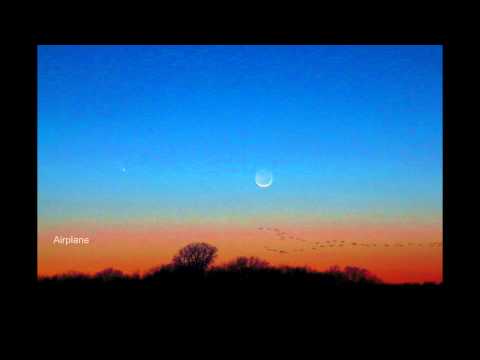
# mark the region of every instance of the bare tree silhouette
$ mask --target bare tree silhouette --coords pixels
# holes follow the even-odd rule
[[[202,272],[206,270],[211,263],[213,262],[217,255],[217,248],[209,244],[205,243],[192,243],[182,248],[177,255],[173,257],[172,263],[173,267],[177,269],[181,269],[185,270]]]

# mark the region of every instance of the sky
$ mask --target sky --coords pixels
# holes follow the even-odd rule
[[[206,241],[219,247],[219,263],[244,254],[261,257],[274,264],[305,265],[321,270],[331,265],[354,265],[366,267],[388,282],[421,281],[442,281],[442,248],[427,244],[442,241],[442,46],[108,46],[38,46],[38,273],[51,274],[70,270],[94,272],[110,266],[127,271],[142,271],[170,260],[179,247],[194,241]],[[63,247],[52,243],[54,236],[90,236],[90,245]],[[275,228],[306,240],[309,245],[279,238],[261,227]],[[274,176],[270,187],[258,187],[255,181],[257,171],[266,169]],[[312,249],[314,242],[345,241],[345,246]],[[267,248],[285,249],[286,254],[275,253]],[[366,243],[361,248],[351,242]]]

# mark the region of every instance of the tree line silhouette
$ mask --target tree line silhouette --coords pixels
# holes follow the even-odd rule
[[[336,265],[322,272],[313,270],[307,267],[273,266],[266,261],[256,257],[239,257],[224,264],[215,266],[213,264],[218,254],[218,248],[206,243],[192,243],[182,248],[173,258],[171,263],[152,268],[144,274],[127,274],[113,268],[108,268],[91,275],[76,272],[72,272],[46,277],[40,277],[38,283],[40,287],[79,287],[83,286],[96,287],[134,288],[136,287],[185,289],[197,286],[203,286],[215,288],[242,287],[247,286],[255,288],[276,287],[289,288],[303,286],[319,289],[332,288],[369,288],[392,287],[366,269],[352,266],[348,266],[342,269]],[[403,287],[438,287],[433,282],[423,284],[404,284]]]

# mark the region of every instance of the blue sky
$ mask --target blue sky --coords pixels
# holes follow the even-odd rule
[[[244,218],[279,215],[294,218],[344,217],[351,213],[372,217],[441,219],[442,193],[442,46],[38,46],[38,175],[39,218],[51,220],[85,218],[107,218],[111,219],[161,217],[170,219],[183,218],[206,220],[229,217]],[[274,173],[274,184],[268,189],[257,188],[254,181],[256,169],[268,168]]]

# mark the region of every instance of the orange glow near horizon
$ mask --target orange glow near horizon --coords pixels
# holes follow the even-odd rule
[[[337,223],[309,225],[272,225],[270,230],[258,230],[261,225],[245,224],[232,225],[164,224],[138,224],[125,225],[96,225],[88,224],[39,226],[38,241],[38,276],[45,276],[75,271],[91,274],[106,268],[111,267],[130,273],[143,273],[153,267],[168,263],[180,248],[192,242],[206,242],[216,246],[219,252],[215,264],[221,264],[239,256],[255,256],[267,260],[273,265],[307,266],[316,270],[325,270],[332,265],[365,267],[386,282],[391,283],[442,281],[442,247],[429,245],[443,240],[441,225],[411,224],[341,224]],[[52,244],[56,235],[89,237],[91,244],[70,246]],[[334,242],[343,246],[318,246],[314,242]],[[286,234],[283,240],[275,233],[274,228]],[[266,249],[281,249],[288,253],[273,252]]]

